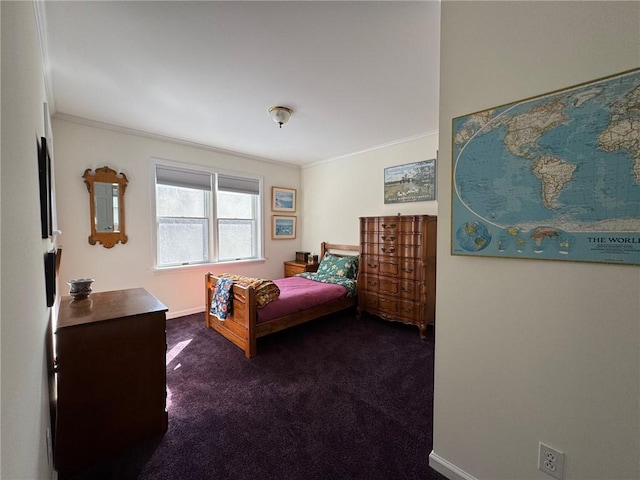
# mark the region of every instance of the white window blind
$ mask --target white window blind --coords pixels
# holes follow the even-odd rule
[[[235,177],[233,176],[218,174],[218,190],[237,193],[241,193],[257,195],[259,194],[259,182],[255,179]]]
[[[211,174],[204,172],[199,172],[187,170],[182,170],[169,168],[162,166],[156,166],[156,182],[159,184],[187,188],[206,190],[211,191]]]

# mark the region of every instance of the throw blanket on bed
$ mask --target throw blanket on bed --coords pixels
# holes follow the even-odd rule
[[[252,287],[256,293],[257,308],[261,308],[279,297],[280,291],[276,284],[271,280],[248,277],[229,273],[223,273],[216,276],[219,278],[229,279],[241,286],[248,287]]]
[[[227,315],[232,314],[232,309],[233,291],[232,293],[233,280],[225,278],[221,278],[217,281],[210,308],[210,313],[222,321],[226,320]]]

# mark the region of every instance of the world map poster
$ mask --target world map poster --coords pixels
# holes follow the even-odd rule
[[[576,86],[453,119],[452,206],[452,255],[464,255],[593,262],[640,265],[640,68]]]

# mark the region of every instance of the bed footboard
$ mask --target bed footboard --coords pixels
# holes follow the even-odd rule
[[[218,277],[209,272],[205,276],[205,296],[206,300],[205,317],[205,326],[215,330],[243,350],[247,359],[253,357],[257,354],[256,343],[256,296],[254,288],[233,284],[233,302],[231,312],[223,322],[210,313],[210,307]]]

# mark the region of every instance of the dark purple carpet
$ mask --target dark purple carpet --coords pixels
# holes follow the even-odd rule
[[[179,344],[185,347],[167,365],[169,428],[166,434],[138,445],[72,478],[76,480],[177,479],[299,480],[360,479],[445,479],[428,467],[428,456],[432,448],[433,330],[429,329],[427,341],[420,341],[417,327],[382,321],[370,315],[356,321],[353,312],[332,315],[258,340],[258,357],[248,361],[239,349],[214,331],[204,327],[203,313],[167,321],[168,358]]]

